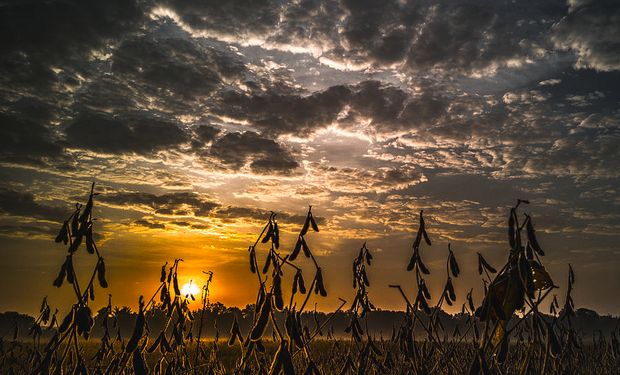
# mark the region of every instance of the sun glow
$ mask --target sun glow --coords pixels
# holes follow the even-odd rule
[[[195,284],[190,280],[190,282],[189,283],[185,283],[181,288],[181,292],[183,296],[191,295],[195,297],[199,295],[200,291],[200,290],[199,286]]]

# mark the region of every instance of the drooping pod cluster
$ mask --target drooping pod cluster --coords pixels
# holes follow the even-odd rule
[[[350,311],[362,317],[364,317],[367,313],[375,308],[368,297],[368,292],[366,288],[370,286],[370,282],[366,271],[366,267],[371,265],[373,257],[365,242],[360,249],[359,254],[353,262],[353,288],[357,290]]]
[[[55,371],[61,371],[65,365],[66,355],[59,356],[57,350],[62,344],[72,340],[76,342],[78,336],[88,339],[94,324],[93,314],[89,305],[95,298],[95,278],[101,288],[108,288],[105,271],[105,263],[95,242],[93,210],[95,193],[95,183],[92,183],[88,199],[86,205],[76,204],[74,212],[63,223],[54,241],[67,247],[67,254],[58,274],[52,284],[59,289],[66,282],[70,284],[75,296],[75,302],[62,320],[56,333],[46,346],[42,358],[37,364],[37,371],[44,373]],[[97,259],[92,275],[86,284],[81,284],[74,266],[74,259],[83,243],[87,253],[96,255]],[[86,365],[79,344],[75,344],[71,348],[74,366],[77,371],[86,371]],[[50,309],[45,300],[42,306],[40,320],[36,321],[32,331],[33,336],[40,335],[41,331],[40,322],[46,322],[49,317]],[[56,321],[56,312],[53,317],[51,327]]]
[[[289,254],[283,256],[280,252],[280,228],[276,220],[276,214],[272,212],[266,225],[254,244],[248,248],[250,265],[250,272],[256,274],[259,284],[259,291],[256,301],[252,326],[242,346],[243,354],[237,365],[238,370],[247,372],[252,368],[259,368],[263,366],[260,357],[264,356],[263,342],[268,329],[272,331],[274,340],[280,343],[276,352],[270,362],[268,373],[294,373],[294,366],[291,357],[299,353],[304,355],[307,371],[311,373],[320,373],[309,352],[308,344],[318,334],[322,334],[322,325],[317,322],[315,332],[311,334],[309,328],[303,325],[300,317],[312,294],[324,297],[328,295],[324,280],[323,272],[316,259],[307,240],[310,231],[319,232],[318,223],[310,207],[292,250]],[[310,259],[315,269],[315,273],[311,283],[307,286],[302,269],[294,263],[302,251],[306,259]],[[283,285],[286,268],[293,271],[290,290],[290,297],[286,306]],[[258,265],[257,248],[258,243],[270,245],[262,267]],[[305,297],[299,308],[295,302],[295,296],[298,293]],[[283,328],[278,322],[275,316],[282,312],[285,316]],[[250,363],[253,356],[254,364]]]

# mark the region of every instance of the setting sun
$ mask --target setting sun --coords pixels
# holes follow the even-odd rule
[[[182,286],[181,291],[182,295],[191,295],[195,297],[199,295],[200,291],[200,288],[190,280],[190,282],[186,283]]]

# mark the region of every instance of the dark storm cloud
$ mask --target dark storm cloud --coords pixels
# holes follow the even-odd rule
[[[134,221],[132,224],[148,228],[149,229],[165,229],[165,224],[163,223],[145,219],[141,219]]]
[[[16,52],[22,52],[50,60],[62,60],[67,56],[77,52],[85,52],[91,49],[104,46],[106,41],[115,39],[138,27],[145,16],[145,10],[139,1],[123,0],[97,1],[89,1],[70,0],[66,1],[36,1],[32,2],[16,1],[5,1],[0,9],[0,50],[2,54]]]
[[[177,192],[158,195],[145,192],[115,192],[117,193],[103,194],[98,199],[105,203],[117,206],[122,206],[140,210],[147,210],[162,215],[176,215],[185,216],[191,214],[195,216],[208,216],[213,210],[219,206],[219,203],[215,202],[207,197],[193,192]]]
[[[201,144],[210,143],[221,133],[221,129],[208,125],[203,124],[196,127],[194,130],[197,140]]]
[[[343,36],[349,47],[349,53],[371,59],[378,63],[391,63],[398,62],[403,60],[415,35],[415,29],[423,20],[422,9],[413,2],[403,4],[396,1],[370,0],[357,1],[353,0],[342,0],[342,6],[348,16],[344,24]]]
[[[74,95],[75,103],[73,110],[74,112],[87,111],[98,111],[110,113],[128,112],[144,106],[143,100],[145,99],[142,95],[138,95],[134,89],[121,80],[110,77],[102,77],[84,86]]]
[[[83,148],[99,152],[114,153],[131,153],[146,154],[176,146],[188,140],[187,134],[175,124],[166,120],[139,113],[113,116],[101,113],[90,112],[78,115],[66,128],[67,140],[71,147]]]
[[[378,81],[366,81],[352,87],[352,94],[348,103],[356,113],[362,116],[369,117],[378,122],[387,122],[395,120],[403,109],[404,105],[408,98],[408,94],[399,88],[385,85]]]
[[[141,5],[113,3],[105,5],[81,5],[74,12],[97,12],[105,16],[88,27],[85,36],[66,35],[71,27],[78,27],[83,20],[66,19],[75,24],[48,36],[51,45],[64,44],[54,53],[70,56],[115,42],[108,61],[92,68],[102,74],[94,74],[79,85],[72,99],[74,103],[65,131],[70,146],[110,153],[130,153],[147,154],[188,142],[188,136],[169,119],[180,115],[201,113],[209,108],[219,114],[248,121],[266,140],[254,140],[259,146],[258,155],[250,157],[249,150],[238,144],[249,141],[237,139],[232,147],[242,151],[237,155],[221,150],[221,143],[233,140],[228,135],[215,142],[215,134],[196,133],[198,143],[216,142],[210,154],[234,170],[247,163],[254,173],[287,172],[297,167],[298,163],[276,143],[267,139],[286,134],[304,137],[337,121],[344,127],[367,121],[380,133],[423,128],[447,118],[450,99],[426,89],[417,94],[377,81],[368,81],[353,85],[336,85],[322,91],[310,93],[292,87],[293,83],[258,81],[265,89],[252,89],[248,92],[225,87],[230,80],[244,80],[249,72],[243,62],[230,51],[207,46],[176,30],[172,37],[170,19],[161,19],[141,26],[141,36],[132,35],[150,8]],[[156,3],[174,10],[191,27],[236,35],[245,33],[275,36],[311,24],[321,38],[336,38],[327,44],[344,54],[343,58],[375,60],[378,64],[404,61],[410,66],[461,70],[467,72],[493,65],[494,61],[512,58],[517,47],[529,48],[528,37],[536,38],[543,24],[542,15],[550,18],[565,7],[556,4],[519,7],[502,2],[444,4],[435,6],[428,3],[324,1],[289,4],[268,1],[254,2],[235,1],[231,2],[164,1]],[[38,45],[38,37],[8,44],[7,49],[29,51]],[[330,9],[336,11],[332,17],[308,17],[301,9],[320,15]],[[121,13],[114,25],[107,15]],[[524,23],[526,12],[531,12],[534,21]],[[170,115],[163,118],[153,107]],[[313,37],[300,31],[298,37]],[[244,82],[250,88],[251,80]]]
[[[52,87],[57,81],[57,77],[48,64],[38,61],[31,61],[24,54],[15,54],[8,54],[0,56],[0,84],[3,91],[12,91],[24,93],[26,92],[42,94],[43,93],[50,94]]]
[[[36,236],[40,236],[44,237],[48,239],[55,237],[57,232],[57,228],[51,228],[51,227],[36,225],[38,226],[20,225],[0,225],[0,236],[9,237],[28,238],[32,238]]]
[[[0,114],[0,159],[7,161],[33,163],[39,162],[41,158],[49,156],[59,156],[62,150],[51,138],[51,132],[45,126],[33,121],[5,114]]]
[[[527,58],[534,59],[537,53],[536,48],[544,47],[545,41],[544,34],[550,25],[547,25],[549,19],[560,19],[565,7],[561,1],[553,1],[526,5],[522,3],[509,1],[467,2],[455,2],[439,4],[428,9],[427,17],[423,25],[417,29],[417,35],[409,47],[406,64],[415,69],[438,68],[469,73],[503,66],[514,60],[519,63],[524,63]]]
[[[593,0],[591,1],[568,1],[572,5],[569,14],[554,26],[552,38],[557,48],[570,50],[575,52],[577,56],[576,66],[582,68],[590,68],[602,71],[620,70],[620,2],[612,0]]]
[[[225,92],[215,110],[230,117],[246,120],[266,134],[278,135],[289,134],[302,137],[310,135],[317,130],[338,122],[345,126],[352,126],[368,119],[379,132],[409,129],[427,125],[445,116],[448,105],[447,99],[429,89],[416,95],[397,87],[377,81],[365,81],[355,85],[341,86],[333,86],[325,90],[306,95],[302,93],[283,93],[271,91],[254,95],[237,92]]]
[[[307,45],[307,43],[316,43],[323,45],[327,48],[334,48],[339,39],[339,19],[344,16],[344,10],[338,1],[307,0],[303,1],[281,3],[283,8],[279,10],[280,14],[280,18],[277,27],[272,34],[268,38],[270,42],[295,45]]]
[[[33,98],[24,97],[17,101],[8,105],[4,112],[0,112],[0,159],[6,161],[30,164],[39,164],[46,158],[56,158],[61,156],[63,149],[58,143],[52,131],[46,125],[54,117],[52,108],[45,103]]]
[[[154,38],[145,36],[124,41],[114,53],[112,60],[112,72],[121,76],[146,85],[145,89],[165,95],[165,91],[169,90],[188,99],[197,96],[206,96],[215,90],[221,82],[221,77],[230,78],[239,77],[246,67],[232,59],[227,55],[212,48],[206,48],[199,46],[195,41],[179,38]]]
[[[305,96],[294,93],[283,93],[276,91],[268,91],[262,94],[252,95],[246,95],[245,93],[228,91],[223,93],[221,101],[215,110],[227,115],[249,120],[262,131],[268,134],[294,134],[300,136],[305,136],[311,133],[318,127],[324,126],[335,120],[350,94],[350,89],[344,86],[333,86],[326,90]]]
[[[376,0],[354,1],[343,0],[342,5],[346,10],[347,17],[344,22],[344,30],[342,34],[346,52],[353,58],[362,58],[377,65],[400,63],[414,71],[433,69],[438,69],[453,73],[469,74],[506,65],[511,60],[524,60],[535,55],[535,48],[544,43],[544,34],[549,19],[559,19],[566,8],[560,0],[526,5],[509,1],[456,1],[439,3],[412,1],[384,1]]]
[[[13,216],[19,216],[59,222],[65,219],[70,213],[65,209],[47,205],[36,202],[33,194],[29,193],[20,192],[4,188],[0,188],[0,212]]]
[[[527,59],[535,59],[547,42],[545,34],[550,25],[548,20],[558,20],[567,8],[561,0],[525,4],[511,1],[459,1],[435,3],[431,2],[372,1],[345,1],[344,5],[349,11],[350,16],[345,22],[344,38],[356,49],[348,51],[354,55],[365,53],[368,59],[376,64],[402,63],[414,72],[431,69],[454,73],[468,74],[494,70],[513,61],[522,63]]]
[[[141,2],[130,0],[94,1],[70,1],[6,1],[0,8],[0,67],[2,74],[2,82],[15,89],[23,88],[38,89],[47,88],[56,81],[56,76],[51,69],[52,65],[58,65],[86,57],[90,51],[102,48],[140,27],[146,16],[146,11]]]
[[[300,165],[297,162],[293,157],[288,150],[274,140],[262,137],[256,133],[250,132],[246,132],[240,133],[237,132],[233,133],[228,133],[215,141],[208,152],[209,156],[213,157],[222,163],[225,167],[237,170],[241,168],[248,163],[250,168],[254,173],[261,174],[286,174],[290,173]]]
[[[349,103],[354,112],[352,116],[359,115],[370,119],[378,131],[389,131],[419,128],[438,121],[446,112],[448,104],[446,99],[434,93],[432,89],[425,89],[422,94],[414,95],[399,88],[384,84],[377,81],[366,81],[354,86],[354,92]]]
[[[243,62],[229,50],[205,46],[198,41],[183,35],[169,34],[180,32],[165,20],[151,24],[145,35],[126,39],[114,50],[106,63],[98,67],[102,74],[95,74],[92,79],[86,80],[74,94],[73,111],[78,112],[88,109],[112,113],[132,111],[138,108],[143,110],[160,111],[173,115],[201,114],[210,95],[221,88],[226,82],[238,80],[245,77],[247,70]]]

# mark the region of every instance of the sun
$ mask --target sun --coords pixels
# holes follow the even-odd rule
[[[185,283],[181,288],[181,292],[184,296],[188,295],[197,296],[200,292],[200,288],[190,280],[190,282],[189,283]]]

